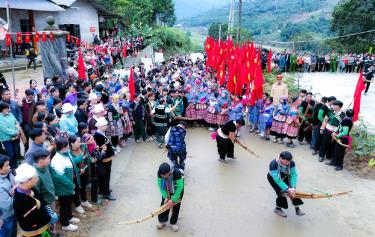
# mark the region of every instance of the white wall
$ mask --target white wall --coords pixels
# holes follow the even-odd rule
[[[59,24],[76,24],[80,25],[81,39],[89,42],[93,42],[93,33],[90,32],[90,27],[95,27],[95,31],[94,34],[99,34],[99,28],[98,13],[96,9],[90,4],[84,0],[79,0],[72,5],[73,9],[68,9],[64,11],[58,12],[40,12],[34,11],[35,26],[37,30],[41,30],[47,25],[46,20],[47,16],[53,16],[55,19],[55,23],[58,27]]]

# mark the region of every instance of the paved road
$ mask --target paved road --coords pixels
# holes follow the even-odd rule
[[[158,207],[160,200],[160,195],[156,185],[156,171],[159,164],[166,159],[164,153],[153,144],[131,144],[114,160],[113,169],[112,187],[118,200],[110,204],[108,208],[91,231],[90,236],[106,237],[121,236],[224,236],[304,236],[308,237],[323,236],[374,236],[375,230],[372,221],[375,217],[375,192],[372,181],[357,178],[345,171],[337,172],[330,167],[318,162],[316,157],[312,157],[306,147],[298,147],[292,151],[295,157],[299,172],[299,183],[298,187],[299,191],[314,192],[320,191],[329,192],[351,190],[355,191],[350,195],[333,199],[307,200],[302,208],[306,211],[307,215],[303,217],[296,217],[292,209],[288,211],[289,217],[285,219],[276,216],[273,212],[275,195],[268,183],[266,177],[269,161],[286,148],[281,145],[263,141],[254,135],[243,132],[242,139],[264,159],[253,158],[247,153],[236,147],[237,160],[227,164],[218,163],[215,144],[210,138],[210,133],[202,128],[188,129],[187,143],[189,158],[187,162],[185,194],[180,214],[180,232],[172,233],[168,228],[158,232],[155,227],[157,223],[156,219],[138,224],[128,225],[118,225],[118,221],[125,221],[140,218]]]
[[[300,78],[301,88],[305,88],[319,94],[323,96],[329,96],[334,95],[340,100],[344,102],[344,108],[346,108],[352,103],[355,89],[360,74],[354,73],[349,74],[343,73],[305,73],[303,74],[299,74]],[[370,89],[366,96],[364,95],[362,96],[360,116],[368,123],[373,130],[375,130],[375,86],[371,85]]]

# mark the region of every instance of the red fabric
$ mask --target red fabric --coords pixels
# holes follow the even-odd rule
[[[17,34],[16,32],[16,43],[18,44],[22,44],[22,35],[19,31]]]
[[[77,45],[75,46],[79,46],[80,45],[80,41],[79,38],[76,38],[75,44]]]
[[[127,47],[125,46],[123,46],[122,50],[123,58],[126,59],[127,55]]]
[[[255,67],[255,77],[251,95],[250,100],[250,104],[253,105],[258,99],[262,98],[263,94],[263,77],[262,68],[260,60],[260,49],[259,49],[256,63]]]
[[[223,65],[221,65],[218,70],[217,73],[216,77],[218,78],[218,82],[221,87],[225,82],[225,66]]]
[[[70,34],[67,34],[66,37],[66,42],[69,43],[71,42],[71,38]]]
[[[25,43],[29,44],[30,42],[30,34],[28,31],[25,35]]]
[[[360,74],[356,87],[353,100],[354,101],[353,108],[353,109],[355,113],[353,117],[353,122],[357,121],[359,116],[361,101],[361,96],[362,92],[365,88],[365,85],[363,79],[363,73],[361,70]]]
[[[51,41],[54,40],[54,35],[52,31],[51,31],[49,35],[49,38]]]
[[[273,53],[272,54],[272,50],[271,48],[268,54],[267,61],[267,73],[270,74],[271,72],[271,61]]]
[[[9,47],[10,47],[11,43],[11,36],[8,32],[6,35],[6,46]]]
[[[38,42],[40,37],[40,33],[38,32],[36,32],[34,36],[34,42]]]
[[[129,89],[130,97],[130,101],[134,101],[135,90],[135,86],[134,75],[133,68],[130,69],[129,84]]]
[[[86,80],[86,76],[85,67],[82,54],[81,50],[79,47],[78,54],[78,79],[82,80]]]
[[[44,43],[47,39],[46,32],[42,32],[42,40]]]

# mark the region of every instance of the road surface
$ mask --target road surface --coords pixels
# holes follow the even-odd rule
[[[243,131],[241,137],[262,159],[254,158],[237,146],[235,151],[238,159],[227,164],[223,164],[217,161],[216,144],[210,138],[210,133],[204,128],[188,129],[187,142],[188,155],[192,156],[187,160],[185,192],[179,219],[180,229],[179,233],[172,233],[169,228],[160,231],[156,230],[157,218],[139,224],[125,225],[119,225],[118,222],[132,220],[145,216],[158,207],[160,200],[160,195],[156,183],[156,172],[159,164],[166,160],[166,154],[154,144],[146,143],[136,144],[132,143],[119,155],[114,160],[112,182],[113,193],[118,200],[110,204],[91,231],[90,236],[106,237],[121,236],[199,236],[302,236],[306,237],[325,236],[374,236],[375,228],[371,221],[375,219],[375,192],[372,181],[367,180],[356,177],[345,171],[337,172],[331,167],[317,161],[306,147],[298,147],[291,150],[296,160],[299,175],[298,190],[306,192],[333,192],[353,190],[353,194],[332,199],[306,200],[302,208],[307,214],[302,217],[296,217],[293,208],[288,210],[289,217],[284,219],[274,214],[275,195],[266,178],[269,162],[282,151],[288,149],[283,145],[275,144],[261,140],[256,136]]]

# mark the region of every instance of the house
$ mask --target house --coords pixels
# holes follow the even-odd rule
[[[108,18],[119,17],[109,12],[94,0],[9,0],[11,28],[11,32],[29,32],[42,31],[47,24],[46,21],[47,16],[53,16],[55,19],[55,24],[62,30],[69,31],[74,36],[78,37],[87,42],[92,42],[94,35],[99,35],[99,19],[103,21]],[[5,20],[7,19],[5,1],[6,0],[0,1],[0,17]],[[6,43],[1,42],[2,49]]]

